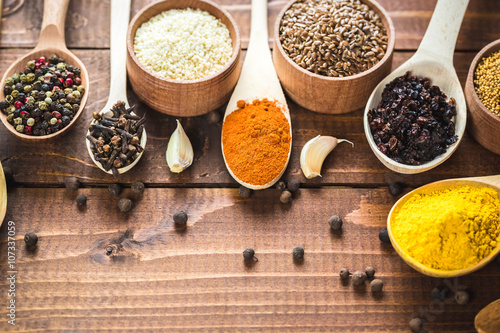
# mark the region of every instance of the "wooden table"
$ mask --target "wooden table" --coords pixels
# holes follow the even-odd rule
[[[148,113],[148,145],[141,161],[133,171],[119,177],[118,182],[126,188],[121,197],[132,197],[136,203],[133,211],[124,215],[115,208],[118,198],[109,196],[106,185],[117,181],[94,166],[85,148],[84,136],[92,113],[105,105],[109,87],[109,0],[71,1],[66,23],[67,44],[87,66],[91,80],[90,98],[84,114],[68,135],[52,143],[34,146],[18,140],[4,129],[0,129],[0,156],[2,164],[13,168],[15,183],[9,185],[7,217],[0,230],[0,331],[33,332],[80,331],[125,332],[135,330],[153,332],[408,332],[408,323],[414,314],[426,318],[428,330],[434,332],[473,332],[473,318],[482,307],[500,297],[500,264],[493,263],[476,273],[454,280],[445,281],[421,275],[405,264],[390,246],[378,241],[378,231],[385,226],[388,212],[397,199],[388,195],[387,184],[393,181],[401,181],[413,187],[446,178],[500,174],[500,157],[481,147],[466,133],[459,149],[446,163],[425,174],[409,176],[395,174],[384,167],[370,150],[363,132],[362,111],[336,116],[313,113],[290,102],[294,140],[291,162],[284,177],[301,179],[302,189],[291,205],[280,204],[278,191],[274,189],[257,192],[249,199],[239,199],[237,186],[224,167],[220,146],[221,124],[210,125],[205,117],[183,119],[182,123],[194,146],[195,162],[182,174],[170,174],[164,158],[168,140],[175,127],[175,119],[152,111],[139,103],[138,113]],[[500,1],[471,0],[457,43],[455,65],[462,84],[476,51],[500,36]],[[429,21],[436,1],[380,0],[395,22],[397,40],[394,67],[409,58],[418,46]],[[41,22],[42,1],[28,0],[20,11],[3,19],[0,47],[0,76],[14,60],[36,45]],[[323,177],[305,181],[299,166],[300,150],[306,141],[319,134],[352,140],[356,146],[340,145],[324,162]],[[354,289],[352,285],[343,285],[338,277],[339,268],[362,269],[372,265],[385,284],[382,296],[375,298],[367,288]],[[8,303],[7,222],[16,222],[16,327],[7,323]],[[217,0],[232,14],[239,26],[245,49],[248,43],[250,20],[250,0]],[[441,283],[470,290],[473,296],[469,305],[459,306],[449,298],[443,303],[432,302],[430,291]],[[175,232],[171,215],[180,208],[190,215],[186,232]],[[342,235],[330,234],[327,218],[334,214],[345,217]],[[40,238],[36,252],[27,252],[22,237],[29,230],[36,232]],[[77,193],[69,193],[63,188],[65,179],[71,176],[79,177],[84,185]],[[242,252],[245,247],[254,247],[259,261],[251,267],[244,266]],[[269,4],[269,28],[273,27],[275,18],[286,1],[272,0]],[[303,246],[306,254],[303,265],[293,263],[291,252],[296,245]],[[143,181],[147,187],[143,196],[136,197],[129,188],[132,181]],[[88,196],[87,208],[79,211],[74,200],[78,192]],[[132,15],[151,1],[133,0]],[[113,243],[118,250],[108,257],[105,248]],[[131,103],[137,103],[137,97],[129,90]]]

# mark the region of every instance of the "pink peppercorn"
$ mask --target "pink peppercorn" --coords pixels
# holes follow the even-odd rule
[[[42,64],[38,62],[35,64],[35,68],[37,69],[41,69],[40,68]]]
[[[57,86],[54,86],[52,90],[52,92],[57,92],[61,89]]]
[[[30,126],[25,126],[25,134],[30,135],[32,135],[32,127]]]
[[[72,72],[65,72],[67,73],[67,77],[73,79],[74,75],[74,73]]]
[[[62,118],[61,117],[61,113],[60,113],[57,111],[53,111],[52,114],[52,116],[58,119]]]
[[[20,115],[22,118],[26,118],[29,117],[29,112],[25,111],[21,111],[20,114]]]
[[[45,63],[46,59],[46,58],[42,56],[42,57],[39,58],[37,62],[41,63]]]
[[[29,96],[26,96],[25,99],[24,103],[26,104],[29,98]]]
[[[76,79],[75,77],[75,84],[77,85],[81,85],[82,83],[81,78],[77,77]]]
[[[73,79],[69,78],[67,78],[65,82],[65,87],[71,87],[73,84]]]
[[[14,105],[16,109],[20,109],[23,105],[24,104],[20,101],[16,101],[14,104]]]

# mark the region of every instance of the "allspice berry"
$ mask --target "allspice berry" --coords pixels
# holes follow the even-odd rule
[[[255,256],[255,251],[251,248],[246,248],[243,252],[243,256],[245,261],[257,260],[257,258]]]
[[[342,268],[339,273],[340,278],[343,280],[348,279],[348,278],[350,274],[349,270],[346,268]]]
[[[276,183],[276,189],[281,190],[279,191],[284,191],[287,187],[286,182],[282,180],[281,180]]]
[[[470,298],[469,294],[465,291],[457,291],[455,294],[455,301],[460,305],[464,305],[468,303]]]
[[[221,117],[220,113],[216,111],[212,111],[207,115],[207,119],[210,124],[214,124],[218,123],[221,119]]]
[[[130,211],[132,208],[132,201],[129,199],[127,198],[123,198],[118,201],[118,207],[120,211],[125,213]]]
[[[371,291],[374,292],[381,292],[383,288],[383,281],[379,279],[375,279],[370,282]]]
[[[252,190],[244,186],[240,186],[239,189],[239,196],[242,198],[249,198],[251,196],[252,192]]]
[[[375,270],[374,268],[370,266],[365,269],[365,273],[367,277],[367,278],[371,279],[373,278],[375,274]]]
[[[414,318],[410,320],[409,326],[410,330],[414,333],[418,333],[422,331],[423,325],[423,321],[419,318]]]
[[[334,215],[329,218],[328,222],[330,226],[332,231],[337,231],[341,229],[342,228],[343,222],[341,217],[337,215]]]
[[[87,197],[83,194],[79,194],[76,198],[76,202],[78,206],[85,206],[87,202]]]
[[[80,186],[80,181],[75,177],[70,177],[66,179],[65,186],[68,191],[77,191]]]
[[[389,184],[388,189],[389,194],[393,196],[398,196],[401,194],[402,194],[404,188],[402,183],[398,182],[393,182]]]
[[[291,179],[293,180],[288,181],[287,185],[287,189],[292,192],[294,192],[298,190],[300,186],[300,181],[296,179]]]
[[[379,232],[379,240],[384,243],[388,244],[392,244],[391,243],[387,228],[382,228]]]
[[[109,194],[113,196],[117,196],[120,195],[121,191],[121,187],[117,184],[110,184],[108,187]]]
[[[366,280],[366,278],[367,278],[365,273],[361,271],[355,271],[352,276],[353,285],[358,286],[363,284]]]
[[[134,192],[138,194],[142,194],[144,191],[145,187],[144,183],[140,182],[136,182],[132,183],[131,187]]]
[[[291,202],[292,200],[292,193],[288,190],[284,190],[280,196],[280,201],[285,204]]]
[[[300,260],[304,258],[304,249],[302,247],[298,246],[296,247],[294,247],[292,254],[294,259]]]
[[[181,210],[174,213],[173,218],[175,225],[179,227],[185,226],[187,223],[188,217],[187,213]]]
[[[34,247],[37,244],[38,240],[38,239],[37,235],[33,232],[29,232],[25,234],[24,239],[26,246],[30,247]]]

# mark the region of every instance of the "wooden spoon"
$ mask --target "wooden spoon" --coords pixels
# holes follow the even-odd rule
[[[463,91],[453,65],[453,57],[456,41],[469,0],[438,0],[435,10],[423,39],[417,51],[412,57],[379,83],[371,95],[365,108],[364,123],[365,134],[372,150],[380,161],[388,168],[399,173],[410,174],[420,173],[431,169],[442,163],[451,156],[458,146],[463,136],[466,124],[467,110]],[[432,84],[439,86],[448,98],[455,98],[457,114],[455,118],[455,132],[458,138],[456,143],[448,147],[447,151],[430,162],[417,166],[411,166],[396,162],[378,150],[377,146],[372,136],[367,116],[370,109],[376,108],[381,99],[382,93],[386,85],[398,77],[404,75],[408,70],[413,75],[430,78]]]
[[[254,99],[262,99],[275,100],[281,108],[290,126],[290,137],[291,135],[291,123],[289,109],[272,61],[271,54],[268,43],[267,14],[267,0],[252,0],[251,29],[250,39],[248,48],[240,77],[233,93],[227,106],[224,119],[234,111],[238,110],[237,103],[240,99],[250,104]],[[242,185],[248,188],[256,190],[268,188],[278,181],[281,177],[286,169],[290,157],[292,141],[289,149],[287,161],[278,176],[267,184],[261,185],[248,184],[237,178],[227,163],[224,153],[224,147],[222,143],[222,150],[226,167],[233,178]]]
[[[491,333],[500,332],[500,299],[491,303],[484,308],[476,315],[475,320],[475,327],[478,333]]]
[[[5,114],[0,111],[0,118],[7,129],[15,135],[25,140],[32,142],[38,142],[50,139],[61,135],[70,129],[81,115],[85,107],[89,94],[89,80],[87,70],[82,62],[71,52],[66,48],[64,31],[65,25],[65,19],[68,6],[70,0],[44,0],[44,11],[41,31],[38,44],[32,51],[12,64],[6,71],[0,83],[0,100],[4,100],[3,88],[7,78],[21,71],[25,68],[28,61],[44,56],[48,59],[52,54],[56,54],[65,59],[67,63],[75,66],[81,69],[81,75],[82,83],[85,88],[85,92],[82,98],[79,109],[70,124],[59,131],[45,136],[33,136],[17,132],[15,128],[8,122]]]
[[[129,108],[126,89],[127,79],[126,63],[127,51],[126,40],[130,14],[130,6],[131,0],[111,0],[111,11],[110,34],[111,38],[110,53],[110,92],[108,100],[105,106],[100,112],[101,115],[106,115],[112,117],[111,109],[117,101],[121,101],[125,102],[125,107]],[[86,143],[89,154],[95,165],[108,174],[112,174],[112,170],[105,170],[101,163],[96,161],[92,152],[89,140],[86,139]],[[144,151],[142,151],[132,163],[127,166],[117,169],[118,173],[122,174],[132,169],[138,162],[142,156]],[[145,148],[147,140],[146,130],[144,130],[141,139],[140,145]],[[98,123],[94,119],[91,124]],[[90,135],[89,131],[86,135]]]
[[[480,269],[486,265],[498,255],[500,251],[500,244],[485,258],[475,265],[464,269],[456,270],[441,270],[430,268],[418,262],[407,254],[398,244],[392,232],[391,225],[391,220],[392,214],[396,211],[409,199],[414,195],[420,193],[446,189],[452,186],[459,186],[472,185],[492,188],[498,192],[500,197],[500,174],[493,176],[466,178],[443,180],[428,184],[410,192],[397,201],[390,211],[387,220],[387,228],[392,245],[400,257],[409,265],[416,270],[426,275],[441,278],[447,278],[456,277],[468,274]]]

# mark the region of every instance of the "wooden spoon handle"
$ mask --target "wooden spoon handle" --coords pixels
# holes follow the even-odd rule
[[[111,0],[110,51],[110,91],[109,98],[104,110],[109,110],[118,100],[123,101],[128,105],[126,89],[127,76],[126,67],[126,57],[127,53],[126,38],[130,15],[130,8],[131,0]]]
[[[44,0],[44,8],[42,26],[38,44],[35,49],[43,49],[49,47],[59,49],[66,49],[65,36],[65,21],[69,0]]]
[[[438,0],[430,22],[425,34],[416,54],[430,56],[446,64],[453,64],[453,58],[456,42],[463,18],[469,2],[469,0]]]

